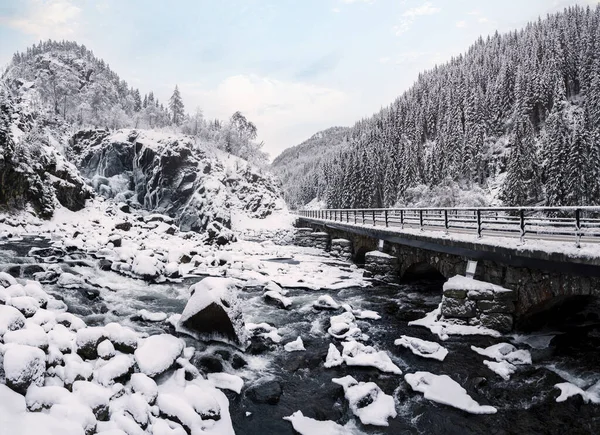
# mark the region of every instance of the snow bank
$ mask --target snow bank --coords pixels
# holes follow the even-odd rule
[[[304,416],[301,411],[297,411],[289,416],[283,417],[283,419],[291,422],[294,430],[298,433],[302,435],[346,435],[348,432],[345,427],[338,424],[332,421],[320,421]]]

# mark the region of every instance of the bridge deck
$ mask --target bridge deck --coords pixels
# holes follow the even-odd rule
[[[589,276],[600,276],[600,238],[592,236],[581,236],[577,245],[577,235],[561,234],[528,234],[528,238],[522,241],[521,234],[513,231],[481,231],[480,235],[471,228],[442,228],[435,226],[393,222],[388,221],[388,225],[377,219],[362,223],[355,223],[349,219],[345,221],[303,216],[299,215],[300,221],[328,228],[340,230],[403,245],[467,257],[472,259],[497,261],[519,267],[526,267],[551,271],[572,273]]]

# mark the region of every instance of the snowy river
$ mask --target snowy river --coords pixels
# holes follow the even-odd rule
[[[203,373],[224,371],[240,376],[245,382],[241,394],[225,390],[230,403],[230,412],[236,434],[294,434],[292,423],[283,419],[297,411],[317,420],[330,420],[344,426],[344,433],[500,434],[511,433],[600,433],[600,406],[585,402],[579,395],[562,402],[556,402],[560,392],[556,384],[569,382],[583,389],[600,388],[600,323],[596,313],[588,313],[566,320],[553,328],[525,335],[509,335],[496,338],[487,336],[450,336],[445,342],[425,328],[407,325],[409,321],[422,318],[440,304],[442,282],[424,280],[400,285],[373,284],[369,287],[354,286],[327,291],[296,288],[289,288],[287,296],[293,303],[288,310],[265,302],[261,287],[245,287],[240,292],[246,325],[266,323],[277,329],[280,343],[256,333],[246,352],[219,342],[201,343],[188,337],[184,339],[198,351],[192,361]],[[97,290],[84,291],[49,285],[45,290],[66,302],[70,310],[91,326],[117,321],[144,333],[174,332],[172,326],[163,320],[171,314],[181,313],[187,301],[188,286],[201,278],[190,278],[178,283],[151,284],[98,269],[96,260],[74,255],[70,261],[57,264],[64,271],[84,276],[88,281],[99,284]],[[338,366],[325,369],[324,362],[331,342],[340,348],[340,342],[327,333],[331,316],[342,311],[316,310],[312,304],[322,295],[329,295],[340,304],[348,304],[356,311],[370,310],[379,313],[380,319],[357,319],[356,324],[367,337],[364,343],[380,351],[385,351],[403,374],[384,373],[373,367]],[[388,420],[389,426],[362,425],[350,409],[342,388],[331,380],[350,375],[358,381],[375,382],[385,394],[393,397],[397,416]],[[426,399],[406,382],[403,375],[418,371],[451,376],[478,404],[495,406],[497,413],[490,415],[473,414]],[[507,381],[482,364],[485,358],[472,350],[471,345],[483,348],[505,341],[530,352],[532,363],[518,366],[516,372]],[[30,248],[47,246],[47,241],[25,237],[22,241],[3,242],[0,246],[0,264],[31,263]],[[444,361],[423,358],[393,343],[402,335],[438,342],[449,351]],[[303,250],[301,260],[263,260],[292,270],[308,260],[343,270],[349,265],[324,255],[307,256]],[[288,352],[282,345],[301,337],[306,350]],[[140,310],[159,314],[154,320],[140,315]],[[286,251],[294,257],[294,247]]]

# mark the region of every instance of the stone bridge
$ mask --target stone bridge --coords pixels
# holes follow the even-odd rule
[[[296,226],[307,228],[299,232],[320,242],[312,245],[327,249],[332,248],[337,251],[345,249],[346,256],[358,263],[365,263],[365,254],[377,250],[389,255],[388,264],[394,277],[400,280],[421,276],[450,278],[456,275],[465,275],[468,260],[478,261],[473,278],[513,290],[515,294],[514,313],[516,325],[525,328],[537,324],[541,318],[547,317],[549,309],[559,309],[566,303],[586,303],[589,298],[600,296],[600,256],[587,256],[580,254],[574,244],[558,241],[543,245],[544,249],[536,249],[538,242],[515,243],[511,248],[484,238],[472,237],[451,237],[441,232],[405,230],[374,225],[365,225],[299,216]],[[341,240],[347,240],[345,248],[340,247]],[[555,243],[559,245],[555,251],[549,248]]]

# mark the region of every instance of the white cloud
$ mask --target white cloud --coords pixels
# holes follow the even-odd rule
[[[45,39],[52,38],[56,39],[69,37],[76,33],[79,26],[78,19],[82,10],[70,0],[30,0],[27,15],[20,17],[0,17],[0,23],[3,23],[24,33],[32,35],[39,39]]]
[[[394,27],[393,29],[396,35],[398,36],[408,31],[411,27],[417,17],[421,16],[432,15],[440,12],[442,8],[434,7],[432,3],[427,1],[420,5],[421,6],[411,8],[403,12],[399,24]]]
[[[180,89],[188,107],[201,106],[208,118],[228,119],[237,109],[258,126],[259,139],[265,140],[265,150],[273,157],[279,154],[284,148],[298,144],[319,130],[343,122],[352,122],[356,116],[356,110],[351,113],[350,96],[340,90],[299,82],[284,81],[255,75],[237,75],[226,78],[213,89],[208,89],[200,83],[181,83]]]
[[[489,22],[489,19],[486,17],[480,17],[478,20],[479,23],[485,23]]]
[[[339,0],[343,3],[351,4],[354,3],[371,3],[375,0]]]
[[[388,63],[391,59],[390,57],[381,57],[379,60],[380,63],[384,64]]]
[[[474,9],[469,12],[468,11],[468,15],[470,15],[477,16],[481,14],[481,11],[478,9]]]
[[[340,11],[340,9],[338,8],[332,8],[332,12],[335,13],[339,13]]]
[[[467,22],[464,20],[456,22],[456,27],[461,28],[463,28],[467,26]]]

